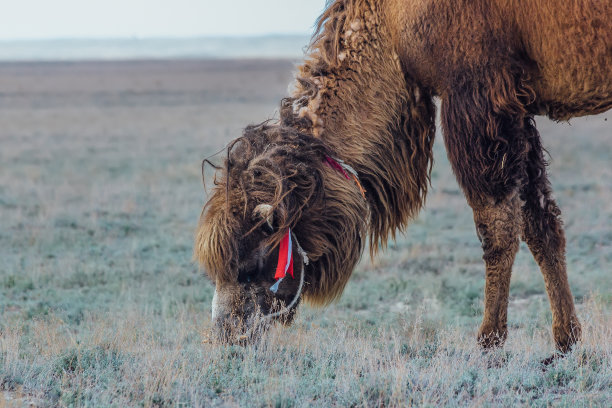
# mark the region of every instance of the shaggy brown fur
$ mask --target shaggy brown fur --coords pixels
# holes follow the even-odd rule
[[[309,57],[300,68],[297,77],[297,88],[292,97],[282,102],[281,119],[286,126],[297,127],[322,139],[338,157],[350,164],[359,174],[363,186],[367,192],[370,215],[369,227],[371,251],[373,252],[399,229],[403,228],[422,206],[427,190],[432,159],[432,148],[435,132],[435,108],[431,99],[402,68],[397,54],[389,44],[392,36],[382,18],[378,2],[358,1],[338,1],[331,4],[319,20],[318,33],[313,40]]]
[[[304,295],[312,301],[321,303],[330,301],[341,292],[362,252],[366,234],[366,223],[363,215],[369,211],[358,189],[335,170],[324,163],[325,157],[333,154],[319,139],[282,126],[263,125],[247,127],[244,135],[231,144],[221,178],[215,181],[216,189],[207,205],[198,235],[196,252],[212,279],[216,281],[236,281],[241,273],[251,273],[255,269],[253,252],[270,254],[288,227],[292,229],[311,261],[307,268],[308,282]],[[255,206],[262,204],[271,204],[274,209],[274,230],[267,233],[264,228],[266,220],[252,216]],[[273,272],[267,271],[268,279],[258,278],[273,284]]]
[[[247,128],[244,135],[231,145],[210,200],[204,209],[196,240],[195,253],[219,288],[235,297],[263,299],[262,290],[272,282],[274,251],[282,233],[290,226],[313,262],[306,269],[305,297],[317,303],[328,303],[341,293],[369,235],[373,253],[419,212],[426,195],[431,167],[435,112],[433,96],[442,98],[442,124],[449,160],[473,212],[478,235],[482,242],[486,267],[485,314],[478,341],[485,347],[502,344],[507,335],[506,318],[511,270],[521,233],[543,272],[553,312],[553,334],[559,349],[566,351],[581,336],[565,268],[565,241],[558,208],[552,198],[541,143],[532,117],[543,112],[556,119],[601,112],[612,106],[612,22],[602,16],[612,15],[612,4],[593,0],[539,0],[521,5],[509,0],[460,0],[455,2],[430,0],[335,0],[321,17],[306,60],[298,70],[294,94],[281,102],[281,121]],[[342,159],[356,170],[367,193],[364,200],[357,186],[323,163],[325,155]],[[266,232],[266,219],[251,214],[258,204],[272,205],[274,222],[271,231]],[[222,298],[223,316],[246,314],[244,305],[237,308]],[[290,281],[276,298],[286,302],[297,289]],[[258,308],[271,311],[268,300],[256,302]]]

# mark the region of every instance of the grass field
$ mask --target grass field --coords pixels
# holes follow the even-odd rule
[[[221,149],[244,125],[271,117],[291,78],[292,63],[285,61],[176,61],[172,62],[1,64],[0,74],[0,406],[171,406],[474,406],[612,406],[612,113],[556,124],[539,117],[538,125],[551,156],[551,178],[566,224],[570,278],[585,339],[570,355],[545,369],[539,362],[553,353],[550,312],[542,277],[523,243],[515,265],[511,288],[508,341],[503,349],[486,354],[477,349],[474,338],[483,312],[484,267],[470,212],[446,162],[442,139],[438,134],[432,190],[426,208],[403,235],[376,259],[363,258],[340,301],[322,310],[303,305],[293,327],[273,329],[259,346],[213,346],[209,341],[212,286],[191,259],[193,233],[205,198],[200,171],[201,159]]]

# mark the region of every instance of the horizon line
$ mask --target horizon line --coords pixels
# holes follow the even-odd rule
[[[206,34],[189,36],[174,36],[170,35],[166,36],[115,36],[78,36],[29,38],[0,38],[0,44],[4,43],[19,42],[43,42],[66,41],[118,41],[116,40],[133,41],[162,40],[187,40],[210,39],[238,39],[279,38],[283,37],[290,38],[310,38],[313,34],[295,33],[265,33],[263,34],[211,35]]]

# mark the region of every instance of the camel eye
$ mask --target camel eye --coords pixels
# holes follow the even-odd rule
[[[238,278],[238,282],[243,284],[250,283],[252,282],[253,278],[253,274],[246,271],[242,271],[244,272],[240,272]]]
[[[260,257],[258,260],[257,270],[258,274],[261,274],[263,272],[265,264],[265,261],[263,257]]]
[[[262,228],[264,232],[268,234],[272,234],[274,231],[274,230],[273,226],[272,226],[266,222],[262,224]]]

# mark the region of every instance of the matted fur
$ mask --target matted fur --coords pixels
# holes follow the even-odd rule
[[[358,189],[335,170],[325,164],[325,157],[333,153],[318,139],[283,126],[262,124],[248,127],[242,137],[234,141],[228,149],[228,156],[222,171],[218,175],[211,198],[204,209],[202,220],[196,240],[196,253],[213,280],[236,281],[245,257],[249,257],[254,248],[263,248],[266,253],[274,248],[288,228],[292,229],[310,259],[306,272],[308,276],[304,297],[315,303],[329,302],[340,294],[362,252],[367,226],[364,216],[369,211]],[[262,238],[261,230],[267,220],[251,216],[257,204],[270,204],[273,208],[274,232]]]
[[[398,56],[393,47],[389,47],[391,35],[383,21],[379,2],[360,0],[332,2],[319,20],[318,28],[311,44],[309,58],[299,67],[294,95],[281,103],[281,120],[284,125],[310,132],[325,141],[337,156],[355,168],[366,191],[370,210],[369,235],[372,254],[399,230],[403,229],[422,207],[427,192],[432,161],[432,149],[435,133],[435,107],[431,97],[402,68]]]

